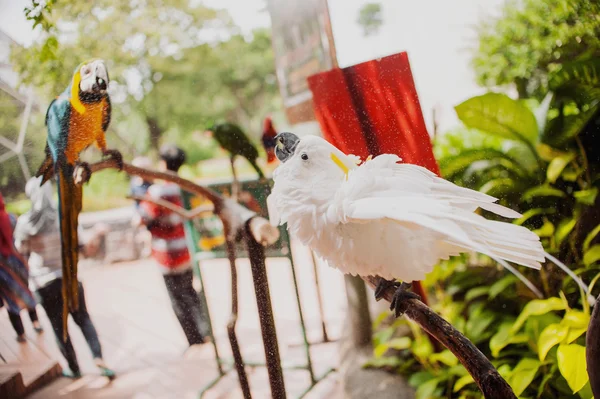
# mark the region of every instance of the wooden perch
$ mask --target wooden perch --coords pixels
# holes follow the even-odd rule
[[[449,323],[427,306],[420,301],[415,299],[406,300],[405,316],[418,324],[421,328],[434,337],[455,355],[474,379],[486,399],[516,399],[511,387],[500,375],[491,363],[479,349]],[[361,277],[368,284],[374,289],[379,281],[379,277],[373,276]],[[390,302],[395,291],[395,287],[390,287],[384,292],[383,297]]]
[[[600,303],[600,295],[599,295],[590,320],[586,337],[586,352],[587,370],[589,377],[592,392],[595,398],[600,398],[600,306],[597,304]]]
[[[130,175],[135,175],[147,180],[162,180],[174,183],[181,187],[182,190],[198,195],[203,196],[213,203],[214,209],[214,213],[220,218],[224,225],[224,229],[231,237],[226,237],[226,239],[233,239],[238,232],[243,231],[246,222],[252,219],[251,225],[255,227],[252,230],[255,240],[263,245],[271,245],[279,239],[279,232],[277,228],[270,225],[266,219],[259,217],[253,212],[243,206],[232,200],[224,197],[212,190],[198,185],[173,173],[148,170],[143,168],[137,167],[127,163],[123,163],[123,171]],[[118,162],[112,158],[88,165],[92,174],[105,169],[119,169]],[[84,168],[77,167],[75,171],[76,180],[77,184],[83,184]]]
[[[143,196],[134,195],[130,195],[126,198],[136,200],[150,202],[158,206],[169,210],[177,214],[187,220],[191,220],[198,217],[201,214],[207,212],[214,212],[214,206],[201,206],[190,210],[180,207],[176,205],[171,202],[157,198],[151,198]]]

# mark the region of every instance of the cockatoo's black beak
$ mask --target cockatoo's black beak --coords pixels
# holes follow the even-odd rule
[[[298,144],[300,140],[300,138],[294,134],[289,132],[282,132],[275,137],[276,144],[275,148],[275,152],[276,156],[282,163],[288,160],[293,155]]]

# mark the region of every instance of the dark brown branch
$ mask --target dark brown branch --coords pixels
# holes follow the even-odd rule
[[[593,395],[597,398],[600,398],[600,306],[597,304],[600,303],[600,295],[599,295],[590,320],[586,337],[586,350],[587,370]]]
[[[449,323],[422,302],[414,299],[406,300],[405,315],[420,326],[424,330],[434,337],[455,355],[474,379],[486,399],[517,399],[510,386],[500,375],[483,353],[464,336]],[[363,278],[373,289],[378,285],[379,277],[369,276]],[[396,288],[390,287],[385,291],[383,297],[390,302]]]
[[[241,231],[246,223],[250,220],[253,234],[256,241],[264,245],[272,244],[278,240],[279,236],[279,232],[277,228],[272,226],[263,218],[257,217],[255,213],[249,210],[236,202],[224,197],[212,190],[198,185],[186,179],[180,177],[175,174],[149,170],[137,167],[130,164],[124,163],[123,170],[126,174],[139,176],[146,180],[162,180],[171,182],[176,184],[186,191],[198,195],[203,196],[213,203],[214,207],[214,212],[221,220],[224,226],[224,230],[230,234],[226,239],[234,239],[236,234]],[[117,161],[113,159],[107,159],[102,161],[89,165],[92,174],[105,169],[119,169]],[[75,175],[80,176],[81,172],[78,167],[75,172]],[[78,184],[82,184],[79,180]]]

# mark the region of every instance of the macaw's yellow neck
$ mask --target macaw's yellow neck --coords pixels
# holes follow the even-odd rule
[[[81,80],[81,76],[78,70],[74,75],[71,87],[71,91],[70,102],[73,108],[80,114],[84,114],[86,110],[85,105],[81,101],[79,97],[79,85]]]

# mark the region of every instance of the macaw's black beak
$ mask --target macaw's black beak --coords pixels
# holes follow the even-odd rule
[[[299,142],[300,138],[294,134],[289,132],[282,132],[275,137],[276,144],[275,149],[275,154],[279,161],[283,163],[292,157]]]
[[[99,77],[96,77],[96,82],[93,86],[94,91],[106,91],[107,89],[107,82],[103,79]]]

